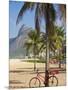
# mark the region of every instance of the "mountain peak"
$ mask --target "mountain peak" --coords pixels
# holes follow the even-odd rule
[[[9,39],[9,52],[10,50],[9,54],[10,58],[17,58],[15,57],[19,58],[25,56],[26,52],[25,48],[23,48],[24,44],[26,39],[28,39],[28,33],[31,32],[29,31],[33,29],[27,27],[24,25],[22,25],[18,33],[18,36],[14,38]]]
[[[23,24],[20,29],[18,33],[18,37],[19,36],[29,32],[31,29],[32,28],[29,28]]]

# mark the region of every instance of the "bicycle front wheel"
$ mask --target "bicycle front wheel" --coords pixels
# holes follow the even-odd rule
[[[30,88],[33,87],[31,88],[40,87],[41,83],[39,79],[36,77],[34,77],[30,80],[29,85]]]
[[[50,87],[54,86],[58,86],[58,80],[56,76],[50,76],[49,79],[49,85]]]

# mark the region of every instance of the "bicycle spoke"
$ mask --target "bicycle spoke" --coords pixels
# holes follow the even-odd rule
[[[40,87],[40,80],[37,78],[35,77],[31,79],[29,83],[29,86],[32,87]]]
[[[49,86],[53,87],[51,86],[57,86],[58,85],[58,81],[56,77],[55,76],[51,76],[49,79]]]

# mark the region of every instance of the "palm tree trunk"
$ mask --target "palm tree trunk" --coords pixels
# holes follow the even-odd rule
[[[49,79],[48,81],[49,77],[49,43],[48,36],[48,32],[50,28],[49,25],[50,25],[50,21],[49,10],[49,5],[48,3],[46,10],[45,16],[46,20],[45,18],[46,26],[46,56],[45,69],[45,87],[48,87],[49,85]]]
[[[59,68],[61,68],[61,60],[59,60]]]
[[[55,49],[54,51],[54,58],[56,56]]]
[[[34,57],[34,72],[36,69],[36,65],[35,54]]]
[[[49,76],[49,71],[48,73],[49,67],[49,42],[47,40],[46,49],[46,57],[45,70],[45,87],[49,86],[49,80],[48,82]]]
[[[36,69],[36,65],[35,54],[35,44],[34,47],[34,51],[33,49],[34,53],[34,72]]]
[[[61,51],[59,49],[59,68],[61,68],[61,57],[60,59],[61,55]]]
[[[26,56],[28,56],[28,46],[26,49]]]
[[[34,72],[36,69],[36,62],[34,57]]]

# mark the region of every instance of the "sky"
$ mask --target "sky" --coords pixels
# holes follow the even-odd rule
[[[34,29],[35,26],[34,21],[34,16],[35,10],[33,11],[27,11],[23,18],[19,24],[20,25],[16,25],[16,22],[18,14],[21,8],[24,3],[22,0],[22,2],[16,1],[9,1],[9,38],[13,38],[16,37],[19,31],[19,30],[24,23],[27,27],[32,27]],[[61,23],[59,19],[57,19],[58,24],[60,25]],[[58,9],[56,6],[57,10],[58,10]],[[44,23],[43,21],[42,25]]]
[[[30,12],[26,12],[26,15],[25,13],[23,20],[18,24],[20,25],[16,25],[16,22],[18,14],[23,4],[23,2],[19,2],[11,1],[9,3],[9,35],[10,33],[9,37],[11,38],[16,37],[21,26],[21,25],[26,24],[26,26],[33,27],[34,29],[34,11]]]

